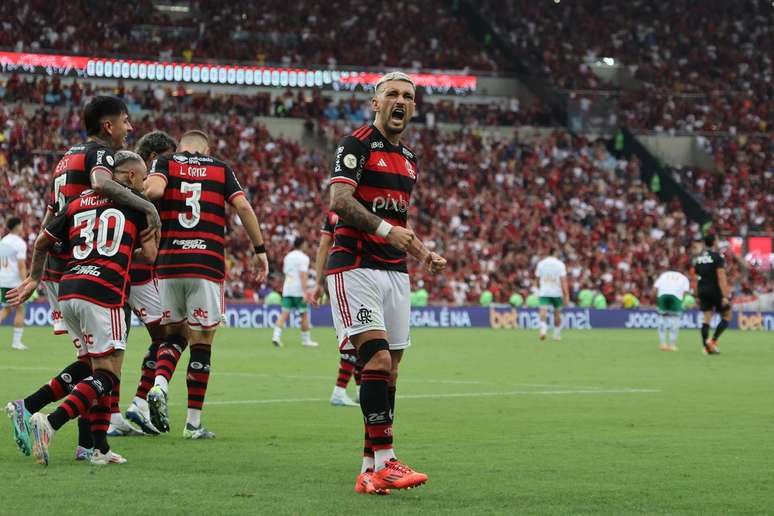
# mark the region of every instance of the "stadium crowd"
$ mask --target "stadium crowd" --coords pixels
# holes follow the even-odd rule
[[[213,58],[288,65],[373,66],[416,68],[459,69],[461,62],[473,70],[493,70],[502,65],[502,58],[485,50],[466,28],[465,22],[454,16],[442,0],[427,0],[421,3],[403,2],[396,6],[401,12],[398,24],[395,9],[374,9],[369,4],[352,0],[335,0],[323,3],[309,0],[294,2],[292,12],[288,12],[288,3],[280,0],[265,0],[261,2],[222,2],[214,0],[199,0],[190,3],[190,13],[172,13],[157,9],[153,0],[138,0],[128,10],[125,3],[115,0],[105,0],[97,4],[88,0],[78,0],[64,4],[52,4],[43,0],[6,0],[0,6],[0,47],[9,47],[21,51],[63,51],[81,54],[109,54],[188,61]],[[84,16],[98,6],[100,16]]]
[[[567,90],[618,90],[615,86],[596,75],[590,66],[602,60],[625,67],[631,77],[639,82],[639,88],[618,92],[622,118],[634,129],[695,132],[733,131],[766,132],[774,127],[774,88],[771,83],[774,48],[774,13],[769,2],[743,0],[739,2],[679,0],[667,3],[642,0],[600,3],[592,0],[565,2],[536,2],[528,0],[487,0],[480,3],[481,11],[524,63],[540,70],[557,87]]]
[[[244,116],[269,116],[311,119],[340,120],[361,125],[372,118],[369,100],[352,96],[337,99],[321,90],[286,90],[272,99],[271,93],[233,94],[195,91],[182,85],[127,86],[122,80],[113,87],[98,87],[88,81],[77,79],[62,80],[58,77],[21,76],[13,74],[6,80],[0,79],[0,100],[6,103],[21,102],[50,106],[69,107],[80,105],[83,98],[101,94],[116,95],[125,101],[132,112],[142,110],[181,114],[201,113],[216,114],[237,112]],[[478,103],[467,100],[440,98],[419,94],[416,120],[432,126],[438,123],[456,123],[472,126],[492,125],[497,126],[532,125],[548,125],[551,117],[539,103],[523,107],[517,98],[492,100],[484,97]]]
[[[496,302],[506,302],[515,291],[526,297],[534,285],[534,263],[552,242],[558,242],[568,261],[573,297],[583,288],[600,291],[611,305],[628,292],[648,303],[652,279],[669,264],[685,269],[698,226],[687,223],[678,206],[664,206],[640,183],[638,162],[613,159],[601,141],[593,142],[560,131],[522,141],[473,128],[451,132],[415,128],[407,141],[422,157],[421,179],[412,208],[412,219],[419,234],[449,259],[449,273],[437,279],[414,270],[414,278],[423,280],[432,302],[455,304],[477,302],[482,292],[488,289]],[[298,234],[315,243],[325,208],[323,190],[329,171],[330,148],[349,126],[323,125],[323,143],[315,149],[270,136],[266,128],[237,116],[183,119],[173,114],[147,115],[133,119],[133,139],[155,128],[177,136],[190,127],[202,127],[213,136],[215,153],[233,163],[269,237],[274,271]],[[34,235],[42,213],[50,168],[65,147],[83,138],[78,112],[43,108],[28,116],[20,108],[0,108],[0,180],[8,195],[0,201],[2,213],[16,213],[24,218],[30,235]],[[227,238],[230,297],[254,299],[265,296],[267,288],[253,283],[247,270],[249,244],[243,231],[234,222]],[[723,227],[738,235],[738,225],[760,214],[755,210],[746,211],[747,203],[735,219],[729,219]],[[732,264],[732,278],[738,277]]]

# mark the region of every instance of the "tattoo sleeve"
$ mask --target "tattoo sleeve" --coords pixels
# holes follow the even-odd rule
[[[144,197],[140,197],[131,190],[111,179],[107,179],[102,186],[102,194],[119,204],[146,214],[152,213],[156,211],[154,205]]]
[[[33,252],[32,256],[29,277],[36,281],[40,281],[43,271],[46,258],[52,242],[48,240],[43,240],[44,236],[39,236],[33,248]]]
[[[343,221],[362,231],[373,234],[381,222],[381,218],[370,212],[357,201],[353,196],[355,188],[349,184],[343,183],[334,183],[330,186],[332,187],[330,208],[343,219]]]

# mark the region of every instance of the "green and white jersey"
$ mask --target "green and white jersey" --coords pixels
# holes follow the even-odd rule
[[[656,281],[654,286],[657,290],[657,296],[668,295],[674,295],[677,299],[682,300],[686,292],[690,291],[690,283],[687,277],[679,272],[670,270],[662,273]]]
[[[536,275],[539,279],[539,290],[538,295],[541,297],[556,297],[563,298],[561,279],[567,276],[565,264],[560,260],[550,255],[538,262],[536,269]]]

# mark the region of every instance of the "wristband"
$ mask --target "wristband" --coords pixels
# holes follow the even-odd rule
[[[254,246],[254,252],[257,254],[264,254],[266,253],[266,249],[264,244],[260,244],[262,245],[258,245]]]
[[[382,220],[374,233],[379,237],[386,238],[390,232],[393,227],[394,226],[383,220]]]

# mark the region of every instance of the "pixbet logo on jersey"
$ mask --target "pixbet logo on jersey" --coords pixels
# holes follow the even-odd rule
[[[393,197],[390,193],[386,197],[378,196],[372,200],[372,211],[375,212],[379,209],[382,209],[394,211],[401,213],[405,213],[408,211],[410,203],[405,199],[401,197]]]

